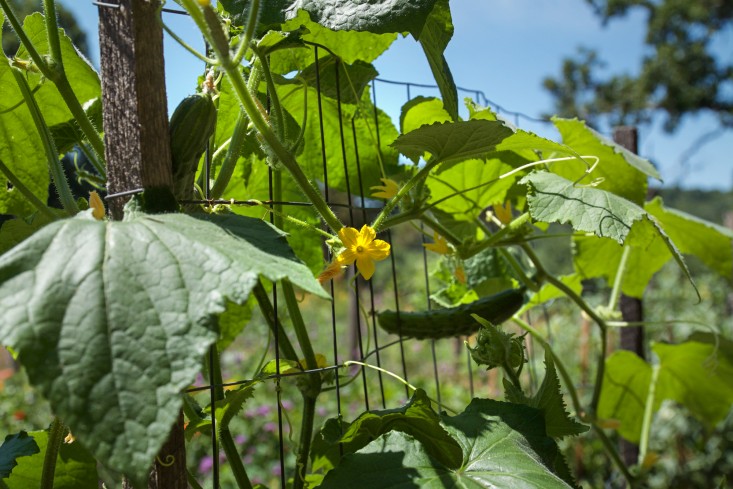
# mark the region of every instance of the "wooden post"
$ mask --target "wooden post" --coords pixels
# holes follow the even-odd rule
[[[130,197],[114,198],[114,194],[136,190],[167,187],[172,187],[172,168],[169,138],[163,50],[163,37],[161,25],[158,19],[160,0],[118,0],[119,7],[99,6],[99,25],[103,104],[103,116],[108,183],[108,194],[113,197],[108,203],[112,219],[122,219],[124,202]],[[187,488],[186,456],[183,434],[183,417],[181,413],[168,438],[155,461],[151,460],[152,470],[148,485],[150,489]],[[125,480],[122,486],[130,487]]]
[[[105,133],[105,154],[107,163],[108,179],[107,188],[109,195],[141,188],[172,187],[171,157],[169,139],[163,51],[163,37],[161,24],[158,20],[159,0],[119,0],[119,8],[99,6],[100,56],[101,60],[103,105],[103,121]],[[114,219],[120,219],[126,198],[117,198],[110,201],[110,211]]]
[[[621,328],[620,337],[620,348],[636,353],[640,358],[645,359],[644,344],[644,332],[641,326]],[[623,321],[630,322],[638,322],[643,321],[643,305],[641,299],[631,297],[621,294],[620,301],[620,307]],[[636,127],[626,126],[614,128],[613,137],[615,142],[634,153],[638,153],[638,135]],[[619,443],[620,453],[624,463],[628,466],[638,463],[639,449],[638,445],[621,439]]]

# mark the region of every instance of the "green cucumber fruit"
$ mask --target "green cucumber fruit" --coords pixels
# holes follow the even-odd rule
[[[435,339],[459,336],[470,335],[476,332],[480,325],[472,316],[472,313],[494,324],[500,324],[513,316],[525,302],[524,288],[518,289],[508,289],[493,295],[481,298],[473,302],[455,307],[418,312],[398,312],[389,310],[378,313],[378,322],[385,331],[395,334],[400,334],[404,337],[413,337],[419,339]]]
[[[175,196],[179,200],[191,199],[193,195],[193,184],[199,161],[207,146],[209,140],[215,131],[217,116],[216,107],[210,95],[205,93],[198,93],[184,98],[175,109],[169,124],[172,160],[173,164],[173,188]]]

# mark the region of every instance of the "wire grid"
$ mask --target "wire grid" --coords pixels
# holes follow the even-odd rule
[[[364,412],[376,406],[383,408],[402,405],[411,395],[411,389],[405,384],[403,397],[389,398],[384,385],[392,379],[386,379],[382,369],[393,372],[409,382],[414,374],[418,379],[417,386],[426,389],[442,407],[441,365],[451,361],[461,366],[468,381],[467,401],[474,397],[476,388],[471,357],[461,340],[456,338],[452,358],[439,358],[436,340],[429,340],[433,389],[426,388],[430,380],[419,377],[426,367],[413,371],[408,368],[410,352],[406,351],[406,345],[416,341],[402,338],[385,340],[385,334],[377,326],[375,296],[381,302],[390,297],[399,320],[401,307],[408,295],[401,286],[396,257],[402,256],[403,250],[397,245],[391,228],[382,236],[391,246],[390,267],[380,267],[379,274],[390,274],[388,284],[376,295],[374,281],[355,280],[351,296],[356,313],[353,321],[347,321],[355,334],[358,352],[355,359],[361,362],[369,362],[373,356],[376,369],[361,368],[350,382],[360,379],[362,386],[361,404]],[[367,222],[367,211],[380,210],[365,205],[365,198],[355,119],[359,114],[358,110],[351,120],[344,121],[339,79],[340,60],[337,55],[325,46],[309,42],[313,46],[319,119],[319,129],[323,167],[323,189],[326,202],[333,207],[345,207],[348,212],[348,225],[354,226],[359,216],[362,222]],[[310,370],[281,372],[279,326],[274,333],[274,352],[276,363],[276,373],[269,376],[275,385],[275,407],[277,414],[278,459],[280,486],[286,488],[287,476],[285,462],[284,417],[281,381],[293,377],[335,372],[333,393],[336,411],[328,414],[343,420],[344,409],[338,368],[353,352],[343,352],[341,336],[349,330],[339,332],[339,313],[337,309],[337,290],[333,279],[327,284],[331,296],[330,309],[330,328],[332,351],[332,366]],[[323,121],[323,108],[320,81],[319,53],[321,49],[328,51],[337,60],[334,64],[340,147],[334,148],[327,147]],[[209,199],[212,154],[207,148],[204,170],[204,200],[184,202],[213,205],[226,204],[246,206],[261,205],[291,207],[310,206],[309,202],[275,201],[273,194],[273,173],[269,168],[269,201]],[[377,86],[381,84],[396,85],[405,87],[405,103],[413,98],[412,89],[438,90],[436,85],[389,80],[376,78],[371,85],[373,119],[377,148],[381,148]],[[341,157],[344,166],[347,204],[331,199],[327,160]],[[209,373],[208,384],[189,388],[188,393],[208,391],[211,405],[215,405],[217,389],[241,385],[253,379],[246,379],[217,384],[213,376],[216,351],[212,345],[208,367]],[[538,122],[548,121],[519,112],[510,111],[491,101],[480,90],[458,87],[459,91],[469,93],[478,104],[492,107],[500,114],[513,117],[517,126],[520,119]],[[221,488],[219,451],[215,416],[211,416],[211,452],[212,456],[211,481],[215,489]],[[431,310],[429,260],[426,249],[421,246],[424,287],[424,305],[416,303],[411,304],[414,308]],[[271,293],[275,325],[279,324],[277,284],[273,284]],[[357,174],[358,194],[351,189],[349,161],[353,161]],[[384,353],[396,349],[398,361],[389,364],[384,363]],[[92,1],[99,8],[119,8],[118,4]],[[348,154],[345,141],[350,135],[353,140],[353,154]],[[168,14],[189,15],[185,11],[163,8],[163,12]],[[362,305],[366,295],[367,319],[362,325]],[[143,189],[135,189],[106,197],[108,198],[137,193]],[[419,242],[426,243],[426,233],[420,225]],[[373,341],[373,348],[365,350],[365,338]],[[465,354],[465,361],[454,361]],[[390,308],[390,304],[382,304],[382,309]],[[333,259],[328,251],[327,261]],[[456,369],[453,375],[462,375]],[[272,223],[275,213],[270,213]]]

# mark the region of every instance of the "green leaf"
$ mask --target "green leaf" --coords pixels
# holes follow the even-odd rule
[[[488,248],[463,261],[467,287],[473,289],[479,297],[491,295],[515,286],[512,280],[512,275],[509,266],[497,248]]]
[[[21,457],[27,457],[39,452],[40,450],[34,438],[28,435],[25,431],[12,435],[7,435],[0,447],[0,479],[8,478],[11,475],[12,469],[18,465],[17,459]]]
[[[679,251],[654,218],[642,208],[623,198],[598,188],[578,186],[556,174],[545,172],[534,172],[519,182],[528,185],[528,209],[533,219],[545,222],[570,223],[575,230],[591,233],[606,240],[587,238],[576,238],[576,271],[585,277],[606,276],[611,282],[615,276],[623,249],[618,244],[632,246],[631,261],[625,269],[622,291],[631,296],[640,297],[649,279],[672,256],[694,286],[688,269]]]
[[[368,91],[364,91],[363,98],[359,106],[341,103],[341,121],[339,118],[337,101],[329,97],[322,97],[320,111],[317,91],[308,87],[307,104],[303,103],[302,88],[286,85],[279,92],[283,105],[297,121],[303,120],[303,110],[307,110],[307,121],[304,135],[305,145],[298,161],[305,172],[313,181],[324,181],[323,157],[320,126],[322,121],[325,144],[325,148],[329,187],[346,192],[346,174],[342,144],[344,148],[349,177],[348,181],[352,195],[359,195],[362,188],[367,195],[371,186],[381,185],[380,178],[386,175],[394,175],[400,172],[397,152],[388,145],[397,137],[397,132],[389,116],[381,110],[377,110],[379,134],[377,139],[374,107],[369,99]],[[359,165],[357,169],[357,154]]]
[[[408,133],[422,126],[438,123],[450,122],[451,117],[444,107],[443,103],[439,98],[418,96],[411,99],[404,104],[401,109],[400,122],[400,132],[404,134]]]
[[[312,21],[335,31],[366,31],[380,34],[410,31],[414,34],[420,34],[436,0],[372,0],[365,2],[358,0],[345,0],[335,3],[329,0],[268,0],[261,8],[259,21],[261,29],[273,27],[297,16],[300,9],[308,12]],[[236,25],[243,26],[247,21],[249,1],[245,0],[222,0],[222,6],[231,14]]]
[[[7,251],[29,237],[35,232],[51,222],[53,222],[49,217],[38,212],[25,219],[15,218],[3,222],[0,228],[0,255]],[[57,213],[59,218],[68,216],[65,212],[59,211]]]
[[[343,30],[335,31],[322,26],[315,22],[311,21],[307,12],[300,10],[295,17],[291,18],[281,26],[283,31],[298,32],[301,41],[328,47],[331,53],[340,58],[345,64],[353,64],[358,61],[370,63],[380,56],[394,41],[398,35],[394,33],[376,34],[368,32],[347,31]],[[291,49],[281,49],[273,52],[270,56],[270,66],[274,73],[285,74],[295,71],[301,70],[314,63],[316,48],[311,44],[303,44],[303,47]],[[321,47],[317,50],[319,57],[329,56],[329,51]],[[268,36],[276,35],[272,31]]]
[[[89,451],[77,441],[70,443],[61,443],[56,463],[53,482],[53,489],[88,489],[98,487],[97,463]],[[10,478],[5,481],[9,489],[36,489],[40,487],[41,476],[48,439],[48,431],[35,431],[29,433],[36,442],[39,450],[33,456],[20,459]]]
[[[72,119],[55,125],[49,128],[59,153],[63,154],[72,150],[74,146],[79,145],[85,138],[75,119]],[[102,127],[102,104],[101,97],[87,101],[83,106],[85,112],[95,127]]]
[[[228,347],[243,330],[252,317],[252,313],[253,307],[256,307],[256,302],[252,296],[245,305],[241,305],[231,302],[227,304],[226,309],[218,318],[219,339],[217,342],[217,350],[222,351]]]
[[[581,155],[595,156],[601,159],[595,169],[583,183],[587,183],[593,179],[603,178],[596,188],[609,191],[641,205],[646,198],[647,186],[647,176],[662,180],[655,167],[648,161],[636,155],[586,126],[585,122],[574,119],[553,118],[553,121],[562,135],[563,142]],[[557,162],[551,166],[552,171],[570,180],[575,181],[583,176],[588,168],[585,163],[576,160]],[[594,163],[588,158],[588,164]]]
[[[606,360],[601,394],[598,409],[598,417],[602,420],[613,420],[619,422],[618,433],[626,439],[634,443],[639,443],[647,395],[652,375],[652,367],[631,351],[619,350],[610,355]],[[662,399],[658,392],[654,402],[654,412],[658,409]]]
[[[730,280],[733,275],[733,257],[730,252],[733,244],[733,232],[729,229],[680,211],[664,207],[661,197],[657,197],[645,204],[645,210],[659,221],[662,227],[682,253],[696,256],[712,270]]]
[[[63,29],[59,29],[61,49],[64,69],[75,96],[83,104],[94,99],[101,98],[101,85],[98,75],[87,59],[82,56],[73,45],[69,37],[65,35]],[[27,77],[31,90],[40,85],[39,89],[35,93],[35,98],[49,127],[66,122],[73,119],[72,115],[54,84],[46,80],[38,73],[28,72]],[[24,19],[24,29],[36,50],[42,55],[50,54],[46,32],[44,17],[41,13],[34,13]],[[21,45],[15,58],[30,59],[26,49]]]
[[[463,413],[454,417],[443,417],[443,425],[463,449],[463,465],[458,469],[451,469],[432,457],[418,440],[405,433],[391,432],[381,436],[356,453],[345,456],[339,466],[328,473],[320,487],[324,489],[348,487],[357,489],[379,487],[419,487],[429,489],[441,489],[447,487],[484,488],[504,487],[563,488],[574,487],[567,468],[555,442],[546,436],[541,411],[525,406],[475,398]]]
[[[448,468],[455,469],[460,467],[462,460],[462,453],[461,448],[439,423],[439,417],[432,409],[430,400],[422,389],[417,389],[408,403],[402,408],[366,412],[357,418],[343,435],[340,441],[348,444],[352,450],[359,449],[383,434],[392,431],[399,431],[410,435],[420,442],[429,456]]]
[[[38,132],[18,86],[7,58],[3,57],[0,61],[0,118],[0,159],[17,178],[42,202],[46,202],[48,196],[49,176],[44,149]],[[5,175],[0,172],[0,214],[10,214],[21,217],[30,216],[35,210],[22,194],[10,184]]]
[[[672,400],[686,407],[693,416],[711,428],[727,416],[733,404],[733,387],[730,382],[733,375],[733,342],[716,334],[704,333],[695,333],[686,342],[675,345],[660,343],[653,344],[652,349],[659,359],[659,370],[652,410],[657,411],[663,400]],[[619,350],[607,358],[598,414],[600,418],[618,420],[620,424],[618,431],[621,436],[635,443],[639,441],[644,410],[651,378],[652,367],[633,353]]]
[[[513,169],[514,165],[507,164],[504,160],[509,160],[510,154],[506,154],[506,158],[485,160],[473,159],[463,161],[439,173],[431,173],[426,180],[430,191],[430,204],[434,204],[437,209],[453,215],[454,219],[465,221],[474,221],[489,205],[503,203],[509,190],[515,183],[517,176],[513,175],[505,178],[499,178]]]
[[[38,388],[83,444],[89,447],[99,461],[139,482],[146,480],[149,465],[165,440],[181,406],[180,391],[190,385],[199,368],[201,356],[215,339],[216,315],[222,313],[227,302],[244,303],[260,275],[274,281],[286,278],[305,290],[326,298],[326,294],[309,271],[293,254],[281,233],[262,221],[235,216],[208,216],[208,221],[178,214],[147,216],[129,207],[125,222],[94,221],[87,211],[77,218],[51,223],[0,258],[0,343],[14,347],[32,385]]]
[[[565,403],[560,388],[560,383],[551,352],[545,349],[545,363],[546,369],[543,381],[537,393],[532,397],[530,406],[540,409],[543,413],[545,418],[546,434],[551,437],[558,438],[577,435],[588,431],[589,427],[578,422],[570,416],[566,409]]]
[[[418,40],[426,56],[434,78],[440,91],[445,109],[453,121],[459,121],[457,88],[445,57],[444,52],[453,34],[454,30],[448,0],[437,0],[421,32],[417,36],[413,31],[413,36]]]
[[[434,161],[443,162],[453,160],[465,160],[482,157],[492,152],[501,141],[513,134],[512,130],[500,121],[472,120],[447,123],[436,123],[420,127],[407,134],[400,135],[391,145],[416,163],[425,152],[430,152]]]
[[[662,238],[654,233],[646,226],[634,226],[625,243],[630,248],[621,285],[621,291],[626,295],[633,297],[641,298],[648,284],[654,275],[672,258],[672,254]],[[576,274],[585,279],[599,277],[605,278],[608,284],[615,283],[624,248],[612,239],[591,236],[573,238],[573,261]]]
[[[361,100],[364,90],[378,74],[373,65],[358,60],[351,64],[345,64],[333,56],[329,55],[319,59],[318,71],[314,63],[302,70],[299,78],[291,80],[284,80],[283,83],[293,83],[299,85],[303,79],[312,89],[320,86],[321,94],[335,100],[340,95],[342,103],[351,104],[356,104]],[[336,72],[337,68],[339,84],[336,83],[337,77]]]

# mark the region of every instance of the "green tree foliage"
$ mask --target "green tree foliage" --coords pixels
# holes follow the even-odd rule
[[[66,33],[72,40],[74,45],[86,56],[88,56],[88,46],[85,32],[80,28],[71,12],[67,10],[61,5],[57,5],[58,25],[65,29]],[[2,27],[2,49],[5,54],[12,57],[17,51],[20,45],[18,37],[13,32],[8,23],[4,23]],[[10,4],[20,18],[22,19],[31,14],[42,10],[41,4],[41,0],[10,0]]]
[[[670,132],[675,131],[684,115],[709,110],[717,115],[722,126],[733,126],[733,99],[727,89],[733,81],[733,64],[729,59],[716,56],[715,43],[731,26],[733,19],[733,3],[725,0],[667,0],[661,1],[639,0],[586,0],[605,23],[639,9],[646,11],[646,53],[642,60],[638,75],[618,74],[605,79],[599,77],[598,70],[605,65],[594,50],[581,48],[575,57],[565,59],[559,77],[547,77],[542,84],[555,97],[555,111],[560,115],[582,117],[593,124],[600,115],[608,116],[611,124],[636,124],[648,121],[652,113],[661,112],[665,115],[664,128]]]

